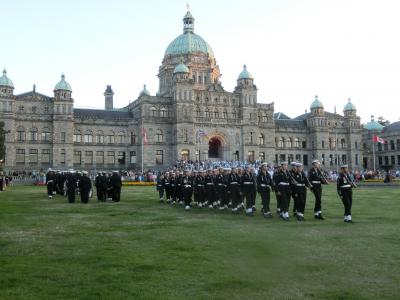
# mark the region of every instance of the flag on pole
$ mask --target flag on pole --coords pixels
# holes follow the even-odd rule
[[[147,133],[145,129],[144,128],[143,126],[141,130],[142,136],[143,144],[146,145],[148,144]]]
[[[379,137],[375,135],[373,137],[373,142],[375,142],[383,144],[387,143],[387,141],[382,138]]]

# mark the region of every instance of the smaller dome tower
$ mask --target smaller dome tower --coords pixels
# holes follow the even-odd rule
[[[345,105],[343,110],[345,118],[346,117],[355,117],[356,115],[356,110],[357,112],[355,105],[352,103],[350,97],[348,100],[348,103]]]
[[[310,108],[312,114],[315,115],[323,115],[324,113],[324,107],[322,103],[318,98],[318,95],[316,95],[314,101],[311,103]]]
[[[65,76],[63,73],[61,76],[61,80],[57,83],[54,89],[54,95],[57,100],[71,100],[72,93],[72,89],[70,85],[66,80],[65,82]]]
[[[3,74],[0,78],[0,94],[3,95],[8,96],[12,96],[13,94],[14,87],[13,83],[10,78],[7,77],[7,73],[6,69],[3,70]]]

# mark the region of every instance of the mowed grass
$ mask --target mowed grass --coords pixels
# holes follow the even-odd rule
[[[262,218],[259,211],[261,198],[257,197],[258,211],[254,217],[198,208],[186,213],[181,207],[158,203],[158,197],[153,187],[128,187],[123,189],[122,203],[99,203],[93,198],[89,204],[68,204],[66,198],[58,196],[52,200],[47,200],[45,188],[24,186],[13,187],[0,194],[0,299],[400,299],[400,188],[360,188],[355,190],[353,212],[354,224],[344,224],[343,219],[343,208],[333,185],[324,187],[323,204],[326,221],[312,219],[313,197],[309,192],[305,222],[284,222],[275,217],[271,220]]]

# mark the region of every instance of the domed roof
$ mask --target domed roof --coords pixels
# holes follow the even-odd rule
[[[310,107],[311,111],[313,109],[321,108],[325,108],[324,107],[321,101],[319,100],[317,95],[316,94],[315,99],[312,103]]]
[[[375,121],[373,116],[371,116],[371,121],[365,124],[364,127],[366,129],[370,131],[383,131],[381,130],[385,127],[379,123]]]
[[[243,66],[243,70],[239,75],[238,80],[241,79],[253,79],[253,77],[250,72],[247,71],[247,66],[245,65]]]
[[[189,73],[189,68],[183,63],[181,63],[177,65],[174,70],[174,74],[177,73]]]
[[[184,17],[183,21],[184,23],[184,33],[180,35],[171,42],[167,48],[164,56],[175,55],[183,55],[197,52],[201,52],[208,55],[210,58],[214,58],[214,55],[210,45],[202,38],[198,35],[194,33],[194,19],[189,10]]]
[[[3,75],[0,78],[0,86],[5,86],[14,88],[13,83],[7,76],[7,72],[5,68],[3,71]]]
[[[356,111],[356,108],[354,104],[352,103],[350,97],[348,100],[348,103],[345,105],[343,110],[344,112],[349,111]]]
[[[65,76],[63,73],[61,76],[61,80],[57,83],[54,89],[54,91],[63,90],[69,91],[72,92],[72,89],[69,83],[65,81]]]
[[[145,84],[143,87],[143,89],[140,94],[140,96],[145,95],[146,96],[150,96],[150,93],[147,89]]]

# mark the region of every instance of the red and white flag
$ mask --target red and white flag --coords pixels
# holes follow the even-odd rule
[[[373,135],[373,142],[382,143],[380,144],[385,144],[386,142],[384,139],[379,137],[375,135],[374,137]]]
[[[142,136],[143,144],[146,145],[148,144],[147,133],[145,129],[144,128],[143,126],[141,130]]]

